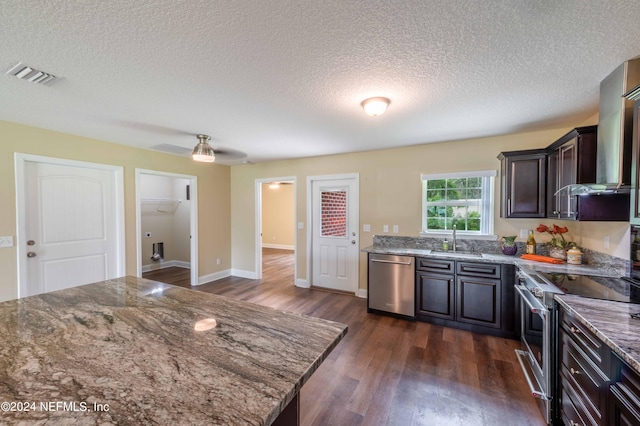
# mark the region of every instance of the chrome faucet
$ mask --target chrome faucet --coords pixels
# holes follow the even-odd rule
[[[452,251],[455,252],[456,252],[456,226],[454,223],[452,229],[453,229],[452,238]]]

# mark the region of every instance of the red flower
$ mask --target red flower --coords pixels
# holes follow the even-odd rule
[[[552,228],[547,226],[541,223],[536,229],[536,231],[541,233],[546,232],[550,234],[552,238],[551,245],[554,246],[565,248],[574,243],[566,241],[563,235],[568,232],[568,228],[559,226],[554,224]],[[556,239],[556,235],[560,235],[560,240]]]

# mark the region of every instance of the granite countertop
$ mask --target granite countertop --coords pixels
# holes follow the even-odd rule
[[[273,422],[321,363],[347,332],[347,325],[290,313],[218,296],[133,277],[126,277],[17,300],[0,303],[0,400],[21,406],[21,410],[0,412],[0,424],[10,424],[54,421],[58,424],[240,424],[267,425]],[[54,411],[43,410],[40,403],[56,403]],[[108,411],[93,410],[107,405]]]
[[[555,298],[561,306],[576,316],[578,320],[596,334],[599,338],[632,367],[637,371],[640,372],[640,334],[640,319],[631,318],[630,313],[640,313],[640,304],[629,303],[592,299],[574,295],[556,295]]]
[[[461,260],[473,262],[511,264],[531,269],[542,272],[552,272],[587,275],[604,276],[611,276],[611,271],[605,268],[593,265],[588,265],[552,264],[521,259],[519,256],[511,256],[500,254],[457,252],[441,252],[428,249],[400,248],[385,246],[379,246],[373,245],[360,250],[363,252],[377,254],[400,255],[408,256],[427,257],[450,260]]]

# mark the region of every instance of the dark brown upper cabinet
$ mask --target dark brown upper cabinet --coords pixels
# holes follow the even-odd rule
[[[544,218],[546,214],[546,173],[547,159],[546,150],[524,150],[520,151],[501,152],[498,158],[501,162],[501,218]]]
[[[576,219],[576,214],[578,209],[576,196],[570,196],[569,190],[560,190],[570,184],[595,183],[596,177],[597,126],[588,126],[574,129],[559,139],[548,147],[547,170],[547,217],[562,219]]]
[[[640,100],[636,100],[634,103],[634,110],[632,148],[631,186],[630,219],[630,224],[640,225]]]

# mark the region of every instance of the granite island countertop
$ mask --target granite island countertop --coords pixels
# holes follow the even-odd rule
[[[578,320],[596,334],[600,339],[640,374],[640,319],[631,318],[630,313],[640,313],[640,304],[627,303],[587,298],[581,296],[565,294],[554,297],[563,308],[575,315]]]
[[[232,299],[133,277],[126,277],[11,301],[0,303],[0,400],[21,405],[22,410],[0,412],[0,424],[34,423],[50,421],[59,424],[239,424],[268,425],[274,421],[321,363],[347,332],[347,325],[276,310]],[[43,403],[57,403],[52,411],[42,410]],[[35,409],[25,410],[25,403],[35,403]],[[108,411],[92,410],[107,405]]]

